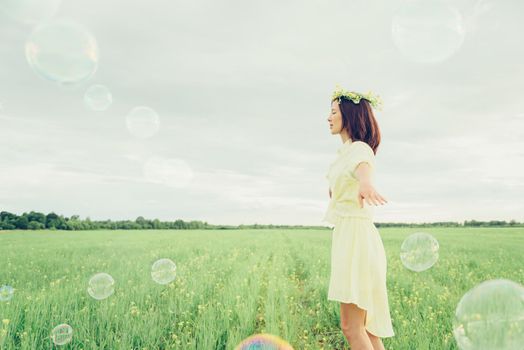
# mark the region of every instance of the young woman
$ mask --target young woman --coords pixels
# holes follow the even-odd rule
[[[328,294],[328,300],[340,302],[340,327],[352,350],[384,350],[381,338],[394,336],[390,315],[386,285],[387,262],[383,243],[376,227],[373,222],[373,208],[365,205],[381,205],[388,202],[375,189],[372,181],[375,168],[374,157],[380,141],[380,131],[372,109],[381,102],[370,93],[364,95],[354,92],[345,91],[339,88],[333,95],[330,114],[328,118],[332,135],[339,134],[343,144],[337,151],[337,157],[330,167],[326,176],[330,184],[329,194],[331,199],[324,220],[333,224],[331,255],[331,273]]]

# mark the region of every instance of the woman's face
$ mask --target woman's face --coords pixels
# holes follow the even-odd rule
[[[342,128],[342,115],[340,110],[339,105],[337,100],[334,100],[331,104],[331,108],[330,113],[328,119],[328,121],[330,125],[330,130],[332,134],[337,134],[341,132]]]

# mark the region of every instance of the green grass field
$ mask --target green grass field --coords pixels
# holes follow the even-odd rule
[[[16,288],[13,300],[0,303],[0,320],[6,320],[0,326],[0,344],[6,349],[48,349],[56,347],[49,338],[50,331],[58,324],[68,323],[74,330],[72,342],[60,348],[68,349],[232,349],[243,339],[255,333],[266,332],[281,336],[296,349],[349,349],[339,327],[339,304],[326,299],[330,269],[331,230],[319,230],[116,231],[5,231],[0,233],[0,285],[8,284]],[[464,293],[482,281],[495,278],[505,278],[524,284],[522,253],[524,249],[524,228],[448,228],[430,229],[408,228],[379,228],[388,256],[388,294],[396,337],[383,339],[387,349],[458,349],[452,334],[452,319],[456,305]],[[405,236],[420,231],[431,233],[440,242],[440,260],[428,271],[417,273],[404,269],[399,257],[400,246]],[[86,291],[88,279],[97,272],[107,272],[116,280],[115,293],[107,299],[98,301],[90,297]],[[153,262],[166,256],[177,264],[177,278],[170,285],[158,285],[151,279],[150,270]]]

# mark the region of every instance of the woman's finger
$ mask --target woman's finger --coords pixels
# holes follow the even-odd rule
[[[376,200],[375,192],[371,191],[369,195],[368,196],[369,201],[374,205],[377,205]]]
[[[383,204],[387,202],[384,197],[379,194],[380,193],[375,193],[377,199],[379,200],[380,204]]]
[[[380,196],[377,192],[376,197],[376,198],[380,205],[384,204],[385,202],[382,196]]]
[[[380,204],[380,200],[378,198],[376,194],[375,193],[372,197],[372,199],[375,205],[379,205]]]

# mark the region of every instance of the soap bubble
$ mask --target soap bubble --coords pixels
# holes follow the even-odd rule
[[[55,345],[64,345],[68,343],[72,340],[73,332],[73,330],[71,326],[67,324],[61,324],[57,326],[52,330],[52,332],[51,337]]]
[[[108,88],[102,85],[96,84],[89,87],[86,91],[84,95],[84,101],[87,107],[95,111],[103,111],[107,109],[111,105],[112,101],[112,95]]]
[[[62,0],[2,0],[0,3],[0,11],[2,11],[14,19],[25,24],[34,24],[40,21],[50,19],[58,10]]]
[[[26,43],[25,50],[27,60],[33,71],[43,78],[57,83],[63,85],[73,85],[88,80],[95,72],[98,66],[98,47],[95,39],[84,26],[69,20],[61,19],[45,22],[35,28]]]
[[[90,278],[88,285],[88,291],[89,295],[95,299],[100,300],[104,299],[108,297],[114,293],[114,286],[115,282],[111,275],[104,273],[97,273]]]
[[[402,242],[400,255],[402,263],[405,267],[413,271],[419,272],[428,269],[433,266],[438,259],[439,244],[437,240],[430,234],[422,232],[418,232],[410,235]]]
[[[394,43],[403,55],[412,61],[426,63],[434,63],[442,61],[448,58],[458,50],[464,41],[465,31],[462,18],[460,12],[453,7],[436,0],[430,0],[426,1],[415,1],[405,2],[396,12],[392,20],[392,37]]]
[[[453,323],[453,333],[460,350],[500,350],[521,349],[524,342],[524,286],[507,279],[495,279],[482,282],[463,295],[456,308]]]
[[[14,288],[8,285],[2,285],[4,286],[0,287],[0,301],[4,302],[12,299],[14,294]]]
[[[278,336],[266,333],[259,333],[251,336],[243,340],[240,344],[235,347],[235,350],[293,350],[292,346],[287,342]]]
[[[158,132],[159,128],[159,117],[155,110],[149,107],[143,106],[137,106],[130,111],[126,118],[126,124],[129,131],[133,136],[144,139],[152,136]]]
[[[181,188],[187,186],[194,176],[192,169],[183,159],[167,158],[157,156],[153,156],[146,160],[143,166],[143,173],[145,178],[150,182],[157,183],[172,187]]]
[[[174,262],[170,259],[164,258],[165,259],[160,259],[155,262],[152,266],[151,274],[152,278],[156,283],[161,284],[167,284],[171,282],[175,279],[176,275],[176,266]]]

